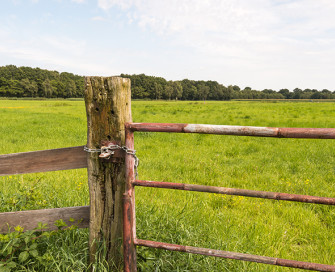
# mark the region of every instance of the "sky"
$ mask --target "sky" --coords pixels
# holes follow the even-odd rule
[[[1,0],[0,5],[0,66],[12,64],[18,66],[26,66],[90,76],[107,76],[144,73],[148,75],[164,77],[168,80],[181,80],[186,78],[194,80],[214,80],[226,86],[233,85],[261,90],[266,88],[275,90],[301,88],[335,90],[335,0],[330,0]]]

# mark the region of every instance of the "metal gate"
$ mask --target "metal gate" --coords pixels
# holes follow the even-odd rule
[[[124,271],[137,271],[136,258],[136,246],[143,246],[168,250],[184,252],[231,259],[253,262],[318,271],[335,271],[335,265],[327,265],[269,257],[248,254],[202,248],[138,239],[136,235],[135,202],[134,187],[139,186],[183,190],[252,197],[270,199],[291,201],[320,204],[335,205],[335,198],[321,197],[251,190],[219,187],[177,183],[136,180],[134,171],[135,159],[130,153],[126,157],[126,172],[127,180],[126,191],[123,198],[123,212],[124,221],[123,225],[124,253]],[[134,149],[134,131],[147,132],[159,132],[192,133],[246,136],[290,138],[335,139],[335,128],[280,128],[258,127],[235,126],[213,125],[187,124],[147,123],[130,123],[126,125],[126,147],[130,150]]]

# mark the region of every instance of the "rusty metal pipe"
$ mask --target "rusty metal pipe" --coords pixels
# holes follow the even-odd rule
[[[131,207],[131,200],[129,196],[125,193],[123,196],[123,243],[124,265],[124,272],[132,272],[137,270],[132,266],[134,266],[133,255],[133,249],[134,247],[132,237],[132,227],[131,220],[132,222]],[[135,262],[135,267],[136,265],[136,260]]]
[[[174,189],[190,191],[206,192],[211,193],[242,196],[251,197],[270,199],[301,202],[330,205],[335,205],[335,198],[320,197],[314,196],[302,195],[283,193],[271,192],[251,190],[220,187],[200,185],[188,184],[179,183],[163,182],[153,181],[139,180],[135,180],[133,185],[138,186],[150,187],[170,189]]]
[[[132,207],[131,205],[132,221],[132,234],[134,240],[136,237],[136,225],[135,204],[135,192],[133,183],[135,180],[135,170],[134,172],[135,158],[130,154],[126,154],[125,165],[126,163],[126,193],[130,196]],[[130,129],[126,128],[125,133],[125,146],[130,150],[134,150],[134,133]]]
[[[136,238],[136,228],[135,205],[135,198],[133,182],[135,180],[134,169],[134,158],[131,154],[126,154],[125,162],[126,168],[126,179],[125,192],[123,195],[123,243],[124,265],[124,272],[137,272],[136,251],[136,247],[134,241]],[[126,128],[125,133],[125,145],[128,149],[133,150],[134,148],[134,133],[130,130]]]
[[[195,247],[164,243],[160,242],[137,239],[136,238],[135,243],[138,246],[143,246],[174,251],[184,252],[189,253],[224,258],[233,259],[252,262],[282,266],[302,269],[309,270],[333,272],[335,271],[335,265],[330,265],[320,264],[305,262],[290,260],[261,256],[249,254],[232,252],[226,251],[209,249],[205,248],[199,248]]]
[[[196,124],[185,124],[163,123],[129,123],[125,126],[133,131],[150,132],[164,132],[187,133],[213,134],[222,135],[250,136],[267,137],[290,138],[303,138],[326,139],[335,139],[335,128],[284,128],[264,127],[242,126],[218,125]]]

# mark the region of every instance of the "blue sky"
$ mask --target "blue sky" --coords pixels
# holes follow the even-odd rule
[[[277,90],[284,88],[310,88],[335,90],[335,1],[330,0],[145,0],[3,0],[0,4],[0,65],[30,66],[53,70],[71,72],[76,74],[109,76],[124,73],[135,74],[144,73],[148,75],[161,76],[169,80],[180,80],[186,78],[197,80],[215,80],[224,85],[238,85],[242,88],[249,86],[256,89],[271,88]]]

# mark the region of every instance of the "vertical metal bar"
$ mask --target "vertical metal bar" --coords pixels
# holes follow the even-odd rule
[[[125,192],[123,196],[123,235],[124,259],[124,272],[137,272],[136,253],[136,247],[134,243],[136,236],[136,227],[135,204],[135,194],[133,183],[135,179],[134,167],[135,161],[134,157],[130,154],[126,154],[125,162],[126,166],[126,188]],[[134,134],[126,125],[125,136],[125,144],[128,149],[133,150],[134,148]]]

